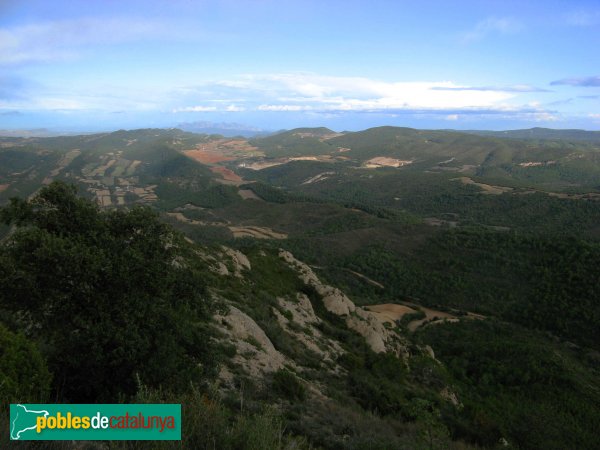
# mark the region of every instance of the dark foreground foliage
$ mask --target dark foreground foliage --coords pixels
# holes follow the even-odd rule
[[[185,263],[185,243],[180,235],[158,220],[157,214],[142,206],[128,211],[100,211],[96,205],[76,196],[74,187],[54,182],[29,201],[14,199],[2,212],[2,220],[18,227],[0,249],[0,301],[4,322],[12,327],[27,331],[27,335],[42,348],[53,376],[54,397],[69,402],[113,401],[136,392],[136,378],[151,386],[169,386],[174,389],[211,372],[213,366],[204,327],[209,307],[202,278]]]

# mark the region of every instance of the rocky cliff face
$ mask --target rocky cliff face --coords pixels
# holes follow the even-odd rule
[[[406,361],[409,356],[407,340],[389,325],[379,319],[377,315],[361,307],[355,305],[346,294],[337,288],[323,283],[310,267],[297,259],[288,251],[280,250],[278,254],[281,262],[293,270],[304,284],[313,288],[326,311],[341,318],[348,329],[362,336],[371,350],[377,353],[389,352]],[[215,323],[222,336],[222,342],[235,347],[235,355],[231,361],[253,378],[259,378],[286,367],[302,370],[297,362],[278,351],[265,332],[251,316],[242,310],[242,306],[231,300],[224,298],[224,311],[215,316]],[[317,315],[309,298],[303,292],[293,291],[287,295],[277,297],[276,302],[270,309],[276,325],[280,330],[321,361],[323,369],[332,373],[339,373],[344,371],[337,363],[338,358],[345,352],[341,343],[321,331],[322,319]],[[252,265],[249,258],[242,252],[221,246],[217,254],[212,255],[208,253],[200,255],[213,266],[213,271],[221,276],[236,278],[244,284],[244,275],[252,271]],[[221,373],[226,381],[230,381],[231,375],[227,369]]]
[[[257,323],[249,316],[234,306],[229,304],[227,313],[223,315],[216,315],[215,320],[225,339],[235,347],[237,353],[232,357],[232,362],[241,366],[252,377],[259,377],[282,368],[284,364],[293,365],[293,361],[289,360],[276,349],[271,341]]]
[[[340,289],[324,284],[309,266],[298,260],[289,252],[280,249],[279,255],[287,264],[299,273],[299,277],[308,285],[314,288],[319,295],[327,311],[343,318],[348,327],[364,337],[367,343],[374,352],[391,352],[401,358],[408,358],[407,344],[406,340],[391,328],[387,327],[375,314],[361,307],[357,307]]]

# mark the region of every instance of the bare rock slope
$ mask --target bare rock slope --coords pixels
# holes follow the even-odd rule
[[[356,306],[341,290],[323,283],[309,266],[298,260],[288,251],[280,250],[279,255],[288,265],[298,272],[301,279],[307,284],[313,287],[320,296],[327,311],[344,318],[347,326],[364,337],[371,349],[375,352],[391,352],[402,358],[408,357],[406,340],[391,328],[386,327],[373,313],[361,307]]]

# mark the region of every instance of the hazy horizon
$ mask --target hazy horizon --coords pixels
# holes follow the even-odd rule
[[[48,137],[73,136],[91,134],[111,133],[119,131],[133,131],[145,129],[179,129],[201,134],[221,134],[227,137],[242,136],[248,138],[267,136],[296,129],[307,128],[321,128],[319,127],[306,127],[302,126],[277,129],[261,129],[244,124],[230,123],[211,123],[205,122],[202,127],[212,131],[196,130],[180,126],[130,127],[118,127],[102,129],[89,129],[33,128],[0,129],[0,137]],[[569,128],[539,127],[532,127],[519,129],[471,129],[441,128],[414,128],[418,130],[427,131],[480,132],[509,132],[533,129],[537,128],[560,131],[589,131],[594,132],[600,130]],[[414,127],[406,127],[401,124],[390,125],[382,124],[371,127],[350,129],[338,129],[326,127],[337,133],[364,131],[368,129],[390,126],[405,128],[412,128]],[[239,128],[227,127],[236,124]]]

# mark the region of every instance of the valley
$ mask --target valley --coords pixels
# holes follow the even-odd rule
[[[58,245],[35,244],[52,258],[66,295],[95,296],[103,290],[86,291],[105,277],[105,270],[170,291],[171,298],[193,298],[214,308],[208,316],[196,311],[190,316],[175,302],[166,308],[187,325],[177,336],[186,342],[192,317],[211,338],[199,347],[211,352],[202,379],[214,387],[203,391],[204,399],[236,423],[248,414],[261,418],[266,404],[275,407],[300,449],[307,441],[319,448],[359,448],[379,437],[383,448],[419,448],[424,432],[433,433],[437,448],[495,448],[504,440],[513,448],[562,448],[575,442],[581,448],[592,448],[600,398],[598,382],[600,227],[600,151],[596,141],[556,137],[546,140],[388,127],[361,131],[340,133],[323,128],[303,128],[251,139],[189,133],[174,129],[152,129],[50,138],[0,138],[0,202],[3,220],[0,282],[7,301],[24,295],[11,280],[29,253],[20,254],[12,242],[30,232],[20,224],[42,215],[28,226]],[[113,280],[107,285],[116,296],[142,287]],[[67,206],[76,210],[54,217],[68,233],[61,235],[46,218]],[[101,262],[85,272],[78,261],[93,254]],[[151,389],[158,388],[159,371],[145,365]],[[83,199],[75,201],[63,183],[74,185]],[[204,286],[198,291],[188,290],[187,278]],[[560,431],[550,440],[544,436],[548,426]],[[74,285],[66,273],[75,274],[86,282]],[[134,385],[120,387],[130,395],[136,395]],[[34,285],[44,279],[32,274],[27,279]],[[113,306],[99,297],[94,300],[108,309]],[[137,265],[159,260],[142,270]],[[37,265],[22,265],[23,274]],[[9,199],[22,198],[30,207]]]

